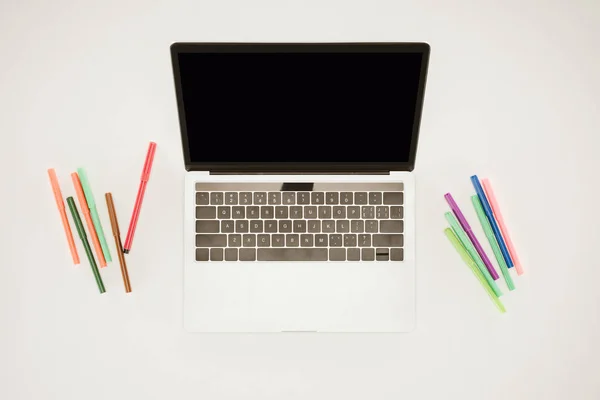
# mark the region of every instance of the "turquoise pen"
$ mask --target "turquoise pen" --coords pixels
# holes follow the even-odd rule
[[[91,189],[87,175],[83,168],[77,168],[78,173],[91,216],[95,230],[99,240],[105,260],[108,262],[112,261],[108,245],[106,241],[94,198]]]

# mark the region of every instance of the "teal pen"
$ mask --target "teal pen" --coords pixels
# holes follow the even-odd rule
[[[96,233],[98,237],[102,250],[104,257],[107,262],[111,262],[112,261],[109,249],[108,244],[105,238],[102,226],[93,195],[90,184],[85,171],[83,168],[78,168],[77,170],[79,177],[88,206]]]
[[[502,295],[502,293],[483,262],[479,254],[469,239],[452,212],[447,212],[444,214],[447,221],[449,222],[452,229],[476,264],[485,278],[488,284],[496,295],[498,297]]]

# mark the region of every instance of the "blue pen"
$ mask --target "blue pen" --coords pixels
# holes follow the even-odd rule
[[[494,234],[496,238],[503,256],[509,269],[510,267],[511,269],[514,265],[509,253],[507,247],[501,234],[498,226],[493,214],[491,207],[477,176],[478,175],[473,175],[470,179],[482,204],[484,211],[491,225]]]

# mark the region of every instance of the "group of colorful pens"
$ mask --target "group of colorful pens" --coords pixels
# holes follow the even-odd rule
[[[87,233],[72,195],[66,198],[72,218],[85,251],[100,293],[106,292],[92,249],[88,240],[89,235],[100,267],[104,268],[112,259],[108,244],[106,240],[97,207],[86,172],[83,168],[78,168],[71,176],[79,206],[87,227]],[[125,289],[127,293],[132,291],[124,253],[129,253],[137,224],[146,187],[150,174],[156,147],[156,143],[150,142],[134,208],[124,246],[121,241],[119,226],[112,195],[106,192],[105,197]],[[50,168],[48,174],[74,264],[79,264],[80,260],[67,215],[63,197],[55,170]]]
[[[514,268],[518,275],[522,275],[523,271],[500,210],[494,192],[488,179],[483,179],[481,183],[476,175],[472,175],[471,180],[477,195],[470,196],[473,206],[499,266],[503,277],[509,290],[514,290],[515,286],[508,269]],[[501,313],[507,312],[499,297],[503,294],[495,281],[500,277],[472,230],[464,215],[449,192],[444,196],[452,212],[445,212],[445,218],[451,226],[443,231],[461,257],[477,278]]]

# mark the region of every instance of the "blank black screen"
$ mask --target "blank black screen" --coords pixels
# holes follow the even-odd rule
[[[181,86],[191,163],[246,162],[409,162],[422,59],[422,53],[179,53]]]

